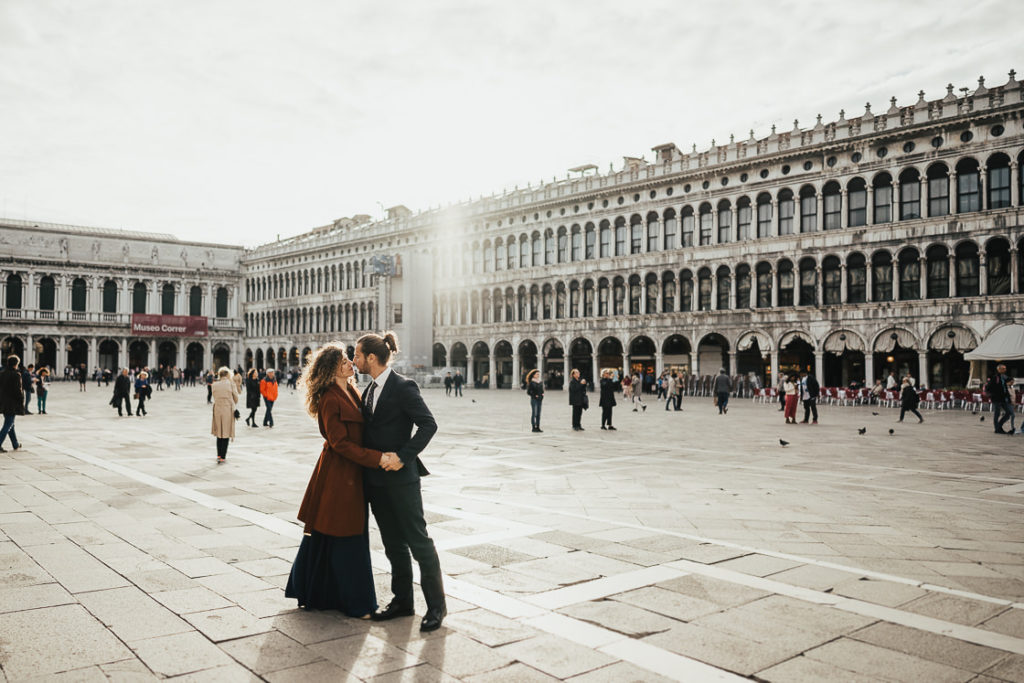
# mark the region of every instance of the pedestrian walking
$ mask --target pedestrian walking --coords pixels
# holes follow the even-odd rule
[[[718,408],[719,414],[727,414],[728,408],[729,397],[732,390],[732,381],[723,367],[714,382],[713,390],[715,397],[715,402]]]
[[[796,413],[798,398],[798,383],[796,375],[789,375],[783,383],[784,407],[784,415],[786,424],[796,424]]]
[[[48,395],[49,387],[50,373],[48,369],[44,367],[38,373],[38,378],[36,387],[37,405],[37,412],[40,414],[46,414],[46,400]]]
[[[676,372],[673,371],[666,381],[665,389],[666,399],[665,410],[668,412],[676,401],[676,391],[679,380]],[[678,406],[675,407],[678,411]]]
[[[526,389],[530,398],[531,410],[531,419],[532,431],[536,433],[541,433],[542,431],[540,427],[541,411],[544,394],[544,386],[539,369],[533,369],[527,374],[526,381]]]
[[[612,424],[612,418],[613,408],[616,404],[615,397],[615,384],[611,370],[607,369],[601,373],[599,404],[602,410],[601,425],[601,430],[617,430]]]
[[[265,377],[260,383],[260,393],[264,399],[265,407],[265,411],[262,425],[273,429],[274,423],[272,412],[272,408],[278,396],[278,384],[276,378],[274,369],[268,369]]]
[[[634,389],[632,376],[626,373],[622,378],[621,383],[624,401],[632,402],[633,390]]]
[[[1008,400],[1010,411],[1010,416],[1009,420],[1010,426],[1008,433],[1012,435],[1016,432],[1015,419],[1017,400],[1016,398],[1015,381],[1013,377],[1007,378]],[[1024,433],[1024,427],[1020,430]]]
[[[134,388],[135,392],[134,396],[137,401],[136,412],[136,416],[144,416],[148,414],[145,405],[146,401],[151,395],[151,384],[149,378],[149,374],[145,371],[141,371],[135,381]]]
[[[569,392],[568,393],[569,403],[572,409],[572,429],[575,431],[584,431],[581,422],[582,414],[589,404],[589,400],[586,391],[586,380],[580,378],[580,374],[579,370],[574,368],[570,374]]]
[[[20,360],[17,356],[13,354],[7,357],[4,367],[0,374],[0,411],[3,415],[3,425],[0,429],[0,452],[7,452],[3,447],[4,439],[9,436],[12,449],[17,451],[21,446],[17,438],[14,425],[16,416],[24,414],[24,392],[22,386],[22,375],[19,368]]]
[[[1013,407],[1005,364],[1000,363],[996,369],[996,374],[990,379],[985,388],[992,404],[994,432],[998,434],[1007,434],[1003,426],[1013,412]]]
[[[257,428],[255,420],[257,411],[259,407],[261,399],[259,374],[257,368],[251,368],[245,381],[246,408],[250,411],[246,419],[246,424],[253,428]]]
[[[37,377],[34,370],[34,365],[30,364],[25,368],[23,367],[21,371],[22,379],[22,383],[24,394],[24,414],[28,415],[33,413],[29,409],[30,404],[34,391],[34,387]]]
[[[111,405],[117,408],[119,416],[123,416],[122,407],[122,403],[127,411],[128,416],[132,416],[131,400],[131,381],[128,368],[123,368],[114,383],[113,398],[112,396]]]
[[[460,371],[457,370],[453,380],[454,395],[457,397],[463,396],[462,389],[464,382],[463,376]]]
[[[812,373],[805,373],[801,394],[804,405],[804,415],[802,423],[807,425],[809,417],[813,416],[812,425],[818,425],[818,416],[817,403],[820,393],[820,386],[814,374]]]
[[[452,376],[450,372],[447,372],[444,381],[445,392],[446,396],[451,396],[453,384],[453,380]]]
[[[911,412],[918,417],[919,423],[923,423],[923,418],[917,409],[920,401],[919,395],[913,385],[905,378],[902,384],[900,401],[901,409],[899,422],[903,422],[904,416],[907,411]]]
[[[77,370],[77,377],[79,384],[80,392],[84,392],[88,389],[86,387],[88,378],[87,373],[86,365],[82,363]]]
[[[208,404],[212,403],[212,387],[216,379],[212,370],[212,369],[206,371],[204,379],[207,389],[207,402]]]
[[[646,411],[646,405],[643,401],[644,386],[642,377],[638,374],[633,374],[631,378],[633,412],[638,412],[638,408],[644,412]]]
[[[211,390],[213,397],[212,419],[211,434],[216,437],[218,464],[225,462],[228,449],[229,440],[235,438],[235,407],[239,396],[231,376],[231,370],[227,367],[221,367],[217,372],[218,379],[213,384]]]

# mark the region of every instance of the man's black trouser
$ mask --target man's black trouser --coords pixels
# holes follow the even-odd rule
[[[811,399],[804,399],[804,417],[803,421],[807,423],[809,415],[813,414],[813,419],[816,423],[818,419],[818,413],[816,404],[817,400],[815,397]]]
[[[119,416],[123,415],[122,410],[122,403],[127,411],[127,415],[132,416],[132,411],[129,394],[119,394],[114,397],[115,405],[118,411]]]
[[[572,428],[581,428],[581,421],[583,410],[582,406],[576,405],[572,405]]]
[[[428,536],[423,511],[420,483],[416,482],[393,486],[366,486],[366,496],[379,529],[386,555],[391,565],[391,589],[395,599],[400,605],[412,607],[413,603],[413,575],[410,554],[420,564],[421,586],[428,609],[442,609],[445,605],[445,600],[442,576],[438,556],[433,542]]]

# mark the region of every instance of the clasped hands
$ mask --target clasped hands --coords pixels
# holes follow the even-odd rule
[[[380,467],[387,471],[399,471],[404,465],[404,464],[395,452],[386,452],[382,454],[380,462]]]

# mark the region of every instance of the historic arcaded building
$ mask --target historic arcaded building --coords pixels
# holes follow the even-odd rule
[[[299,366],[306,352],[331,339],[354,341],[362,331],[394,328],[406,345],[401,358],[411,372],[460,366],[474,385],[509,388],[533,366],[553,375],[576,368],[592,379],[603,368],[677,369],[696,374],[753,373],[769,384],[784,370],[813,368],[829,386],[909,371],[930,387],[967,384],[971,369],[962,356],[1004,323],[1019,322],[1024,282],[1021,163],[1024,159],[1024,91],[1012,71],[1006,83],[957,91],[951,84],[942,97],[874,108],[791,129],[686,151],[668,143],[654,147],[650,158],[625,157],[622,167],[603,174],[590,164],[573,169],[567,178],[419,214],[394,206],[382,221],[359,215],[239,254],[226,247],[209,277],[193,265],[172,276],[162,257],[152,263],[132,250],[123,258],[148,269],[141,277],[155,300],[165,281],[200,292],[202,310],[214,321],[212,300],[225,287],[232,325],[240,314],[245,329],[224,327],[232,364],[278,367]],[[77,270],[93,294],[88,310],[100,316],[101,289],[108,278],[126,302],[138,275],[110,275],[120,266],[107,257]],[[17,259],[0,265],[21,278],[23,309],[35,309],[43,268],[32,272]],[[13,331],[24,344],[39,338],[38,321]],[[81,339],[96,345],[107,337],[95,326]],[[62,348],[71,337],[46,327]],[[130,336],[120,335],[118,349],[131,344]],[[51,277],[75,277],[51,267]],[[12,309],[8,295],[5,324]]]

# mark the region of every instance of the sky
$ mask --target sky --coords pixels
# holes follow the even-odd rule
[[[1013,3],[1003,0],[951,1],[863,0],[853,3],[789,0],[476,1],[200,0],[0,0],[0,217],[170,233],[182,239],[256,246],[355,214],[381,217],[384,208],[400,204],[416,211],[564,177],[569,168],[593,162],[604,172],[628,155],[653,159],[652,146],[674,141],[683,150],[771,132],[813,124],[819,112],[825,122],[862,113],[866,102],[882,113],[895,95],[899,105],[944,96],[946,83],[973,89],[982,75],[989,87],[1005,84],[1010,68],[1024,69]]]

